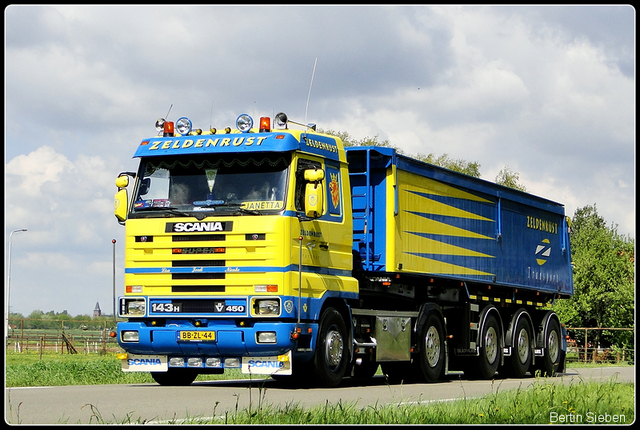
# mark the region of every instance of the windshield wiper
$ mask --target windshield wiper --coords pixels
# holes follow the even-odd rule
[[[263,215],[260,211],[248,209],[241,207],[242,203],[235,203],[215,201],[203,201],[201,202],[194,202],[194,204],[200,207],[213,208],[214,210],[218,208],[227,208],[232,211],[235,211],[242,214],[259,215]]]
[[[191,213],[183,211],[178,210],[172,207],[149,207],[145,208],[140,208],[135,211],[139,212],[163,212],[168,213],[179,216],[190,217],[194,217],[199,220],[203,220],[207,215],[204,213],[199,212]]]

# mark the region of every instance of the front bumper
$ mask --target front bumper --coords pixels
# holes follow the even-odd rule
[[[145,355],[228,357],[245,357],[278,356],[297,349],[299,341],[293,340],[291,334],[296,330],[296,322],[275,322],[271,321],[253,322],[249,325],[242,326],[230,321],[201,320],[197,321],[187,320],[168,320],[160,326],[154,325],[149,321],[134,321],[118,323],[117,334],[118,343],[126,351],[132,354]],[[213,332],[214,336],[203,336],[203,340],[180,340],[180,332]],[[311,332],[311,336],[307,341],[310,346],[315,344],[315,334],[317,330],[317,324],[302,324],[297,327],[303,329],[305,333]],[[137,341],[123,341],[123,332],[137,332]]]

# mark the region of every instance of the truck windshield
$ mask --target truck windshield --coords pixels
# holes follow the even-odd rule
[[[289,161],[282,156],[254,154],[246,157],[238,156],[221,157],[213,160],[195,156],[178,158],[174,157],[150,158],[144,159],[141,164],[138,187],[135,192],[132,216],[158,216],[193,215],[193,212],[214,212],[206,215],[225,214],[257,214],[278,212],[284,209],[285,193],[287,182]]]

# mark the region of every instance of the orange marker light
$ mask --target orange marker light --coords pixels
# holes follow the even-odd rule
[[[174,123],[168,121],[164,123],[163,136],[166,137],[173,136],[174,134]]]
[[[260,120],[260,126],[259,131],[262,132],[267,132],[271,131],[270,124],[270,118],[268,117],[261,117]]]

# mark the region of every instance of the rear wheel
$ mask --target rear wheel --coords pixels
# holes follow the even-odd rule
[[[502,348],[500,340],[500,329],[498,321],[494,315],[489,315],[485,321],[482,330],[482,346],[480,350],[479,356],[470,362],[465,370],[465,374],[469,377],[483,379],[492,379],[500,363],[501,354]]]
[[[526,318],[521,318],[516,325],[515,334],[513,341],[511,356],[507,368],[510,377],[523,377],[529,369],[532,359],[532,350],[531,346],[532,334],[530,325]]]
[[[167,372],[151,372],[152,378],[159,384],[165,386],[186,386],[191,384],[197,377],[198,373],[190,369],[173,369],[169,368]]]
[[[314,367],[314,374],[316,382],[320,385],[329,387],[338,385],[341,381],[346,371],[349,357],[348,350],[348,337],[345,323],[340,313],[334,308],[329,308],[323,312],[318,333],[317,345],[313,361]]]
[[[427,318],[425,324],[423,325],[420,337],[419,364],[423,375],[428,382],[435,382],[443,375],[445,362],[444,331],[443,326],[441,321],[436,314],[432,313]]]
[[[542,358],[542,364],[541,369],[544,376],[553,376],[558,370],[562,354],[561,353],[561,344],[560,329],[558,323],[554,318],[549,323],[548,329],[545,341],[545,346],[544,355]]]

